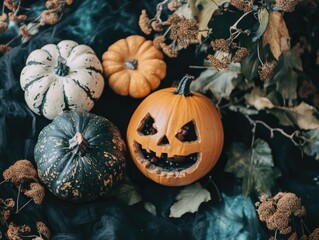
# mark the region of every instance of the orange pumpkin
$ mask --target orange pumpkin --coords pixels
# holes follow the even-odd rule
[[[109,86],[117,93],[125,96],[129,95],[135,98],[141,98],[147,96],[150,92],[158,87],[161,81],[166,76],[166,64],[163,60],[163,53],[155,47],[152,41],[148,40],[141,36],[133,35],[120,40],[110,46],[107,51],[103,54],[102,59],[103,71],[105,76],[109,78]]]
[[[133,161],[141,172],[147,177],[160,184],[170,186],[180,186],[192,183],[207,174],[214,166],[218,159],[222,149],[224,136],[222,124],[218,112],[209,99],[200,93],[190,91],[189,86],[193,77],[186,75],[180,82],[178,88],[168,88],[157,91],[148,96],[138,107],[131,118],[127,132],[127,137],[128,145]]]

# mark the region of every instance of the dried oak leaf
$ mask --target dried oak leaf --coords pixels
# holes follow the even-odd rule
[[[179,218],[180,217],[186,213],[190,212],[191,213],[197,212],[200,205],[204,202],[208,202],[211,198],[210,192],[202,187],[197,181],[196,183],[184,187],[176,197],[176,202],[172,205],[170,209],[170,213],[169,217]]]
[[[217,69],[208,69],[201,73],[197,79],[191,83],[191,90],[198,91],[204,93],[211,92],[217,100],[224,98],[229,99],[231,93],[236,86],[235,80],[238,78],[240,71],[240,64],[238,63],[236,64],[230,64],[229,71],[225,72],[218,71]]]
[[[30,161],[26,160],[19,160],[3,172],[4,181],[11,182],[17,186],[18,186],[26,181],[30,181],[31,180],[35,182],[39,182],[38,176],[36,170]]]
[[[263,35],[263,44],[264,46],[268,44],[270,45],[270,49],[274,57],[278,60],[280,55],[285,51],[289,50],[290,48],[290,38],[288,30],[285,22],[281,13],[276,11],[274,11],[269,14],[269,19],[267,28]]]
[[[228,160],[225,169],[226,172],[233,173],[237,177],[243,179],[242,186],[243,195],[247,196],[255,189],[262,192],[270,193],[271,189],[274,185],[277,178],[281,176],[280,171],[274,165],[270,147],[269,147],[268,143],[260,139],[256,139],[252,149],[249,149],[246,145],[237,142],[233,143],[231,147],[227,150]]]

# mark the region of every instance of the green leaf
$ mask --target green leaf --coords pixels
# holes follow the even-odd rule
[[[270,148],[267,142],[261,139],[257,139],[254,144],[253,149],[249,149],[246,145],[237,142],[232,145],[227,152],[229,158],[225,168],[225,172],[233,173],[237,177],[243,179],[242,185],[243,193],[246,197],[248,195],[255,189],[264,193],[270,193],[272,188],[275,184],[276,179],[281,175],[280,171],[274,167],[274,164]]]
[[[265,87],[275,84],[277,91],[281,93],[283,99],[297,99],[297,80],[298,76],[297,71],[302,71],[302,62],[300,57],[294,49],[290,50],[285,52],[280,56],[278,64],[281,68],[277,70],[274,76],[269,80],[265,82]]]
[[[257,43],[253,43],[248,46],[249,54],[248,56],[241,61],[241,72],[244,76],[249,82],[253,82],[254,80],[258,75],[258,68],[260,64],[259,60],[258,59],[257,47]]]
[[[304,145],[303,146],[303,150],[307,155],[315,157],[316,160],[319,160],[319,129],[315,129],[315,130],[306,131],[302,132],[302,135],[307,139]]]
[[[176,202],[172,205],[170,209],[170,213],[169,217],[179,218],[180,217],[186,213],[190,212],[191,213],[197,212],[199,207],[203,202],[207,202],[212,199],[211,198],[210,192],[202,187],[197,181],[196,183],[187,186],[183,189],[181,191],[176,197]]]
[[[208,69],[201,73],[199,77],[196,80],[192,82],[191,86],[191,90],[200,92],[204,93],[211,92],[218,101],[222,98],[228,99],[232,91],[235,87],[234,81],[238,76],[240,72],[240,63],[232,64],[231,63],[229,71],[225,72],[219,71],[213,68]]]
[[[269,13],[266,8],[262,8],[258,11],[258,15],[259,27],[252,39],[253,42],[257,41],[263,34],[265,31],[268,25],[269,17]]]
[[[111,196],[120,199],[129,205],[133,205],[143,200],[142,199],[142,198],[140,194],[139,195],[139,190],[137,186],[129,180],[125,180],[125,181],[118,185],[114,187],[111,193]]]
[[[182,5],[175,13],[189,19],[192,18],[196,18],[198,21],[198,26],[200,30],[204,30],[208,29],[208,24],[211,19],[213,14],[219,7],[220,6],[226,3],[230,2],[230,0],[188,0],[186,4]],[[199,33],[199,38],[200,40],[202,36],[205,37],[207,36],[207,32],[203,31]]]
[[[150,202],[145,202],[144,204],[144,208],[153,215],[156,216],[157,214],[155,205],[154,205]]]

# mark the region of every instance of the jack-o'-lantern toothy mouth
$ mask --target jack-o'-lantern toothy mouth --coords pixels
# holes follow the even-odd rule
[[[142,145],[136,142],[134,144],[135,151],[138,157],[138,160],[142,162],[145,167],[148,168],[152,166],[154,167],[155,166],[162,169],[162,170],[170,172],[177,171],[182,171],[189,168],[194,165],[195,165],[198,159],[198,153],[193,153],[189,155],[185,156],[175,155],[174,157],[170,158],[168,157],[166,153],[164,153],[159,157],[156,156],[155,152],[151,150],[148,152],[147,150],[143,149]]]

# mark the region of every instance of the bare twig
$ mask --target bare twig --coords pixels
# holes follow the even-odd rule
[[[266,128],[270,131],[270,137],[273,138],[275,132],[278,132],[284,136],[290,139],[295,146],[300,147],[302,146],[305,140],[301,135],[300,137],[300,133],[298,130],[293,132],[294,133],[290,134],[287,133],[283,130],[279,128],[273,128],[268,125],[264,122],[260,120],[255,120],[251,119],[248,115],[245,115],[245,116],[253,127],[254,132],[255,131],[257,124],[263,125]],[[297,139],[304,141],[302,142],[298,142],[293,138],[299,138]]]
[[[32,198],[30,199],[19,209],[18,210],[16,213],[18,213],[32,201],[33,199]]]
[[[16,213],[15,211],[16,215],[19,211],[19,200],[20,196],[21,186],[22,185],[21,182],[18,188],[18,192],[16,204]]]

